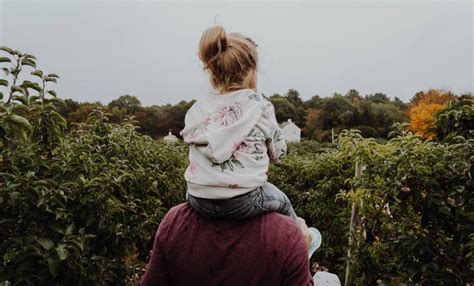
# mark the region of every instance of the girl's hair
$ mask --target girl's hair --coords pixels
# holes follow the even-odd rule
[[[209,71],[211,79],[211,83],[213,87],[221,92],[221,93],[250,87],[254,88],[255,84],[254,80],[257,66],[257,45],[249,38],[237,33],[231,33],[227,34],[222,26],[215,26],[207,29],[201,37],[199,47],[199,57],[204,65],[204,69]]]

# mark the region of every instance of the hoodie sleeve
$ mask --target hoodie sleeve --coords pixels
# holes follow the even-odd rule
[[[276,119],[274,108],[273,104],[269,100],[264,99],[263,104],[263,112],[262,117],[257,126],[262,130],[265,135],[268,155],[271,162],[277,164],[286,155],[287,149],[287,145],[285,141],[280,128]]]
[[[255,126],[261,117],[263,111],[260,102],[253,98],[249,97],[239,101],[231,102],[222,106],[214,113],[210,115],[204,115],[200,118],[194,116],[192,112],[186,116],[186,125],[189,125],[181,133],[186,143],[201,147],[200,149],[211,162],[219,164],[230,159],[237,148]]]

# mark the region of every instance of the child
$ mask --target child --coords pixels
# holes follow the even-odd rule
[[[287,215],[296,220],[296,215],[287,196],[272,184],[266,182],[269,163],[277,163],[286,153],[287,147],[276,120],[273,105],[256,92],[257,49],[254,42],[240,34],[233,33],[227,34],[222,27],[217,26],[206,29],[201,38],[199,48],[199,56],[210,76],[212,85],[216,91],[198,99],[186,114],[185,127],[180,133],[189,147],[189,157],[190,163],[185,173],[188,188],[187,199],[191,207],[204,216],[210,218],[241,219],[255,216],[265,212],[274,211]]]

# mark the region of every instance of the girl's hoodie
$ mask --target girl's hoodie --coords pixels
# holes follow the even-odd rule
[[[189,147],[189,159],[190,163],[185,173],[189,194],[196,197],[211,199],[228,199],[249,192],[261,186],[266,182],[269,163],[277,163],[286,153],[287,148],[276,119],[272,103],[251,89],[243,89],[225,94],[211,93],[204,97],[197,100],[187,113],[185,119],[185,127],[180,133]]]

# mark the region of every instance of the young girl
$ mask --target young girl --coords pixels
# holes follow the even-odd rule
[[[201,38],[199,48],[199,57],[210,74],[211,83],[215,90],[204,97],[199,98],[186,114],[185,127],[180,133],[189,147],[189,165],[185,173],[187,184],[187,199],[192,208],[204,216],[210,218],[242,219],[258,215],[265,212],[274,211],[287,215],[296,220],[296,215],[287,196],[273,185],[267,182],[269,162],[276,163],[286,154],[287,147],[276,120],[273,105],[256,92],[257,46],[252,40],[240,34],[234,33],[227,34],[221,26],[206,29]]]

